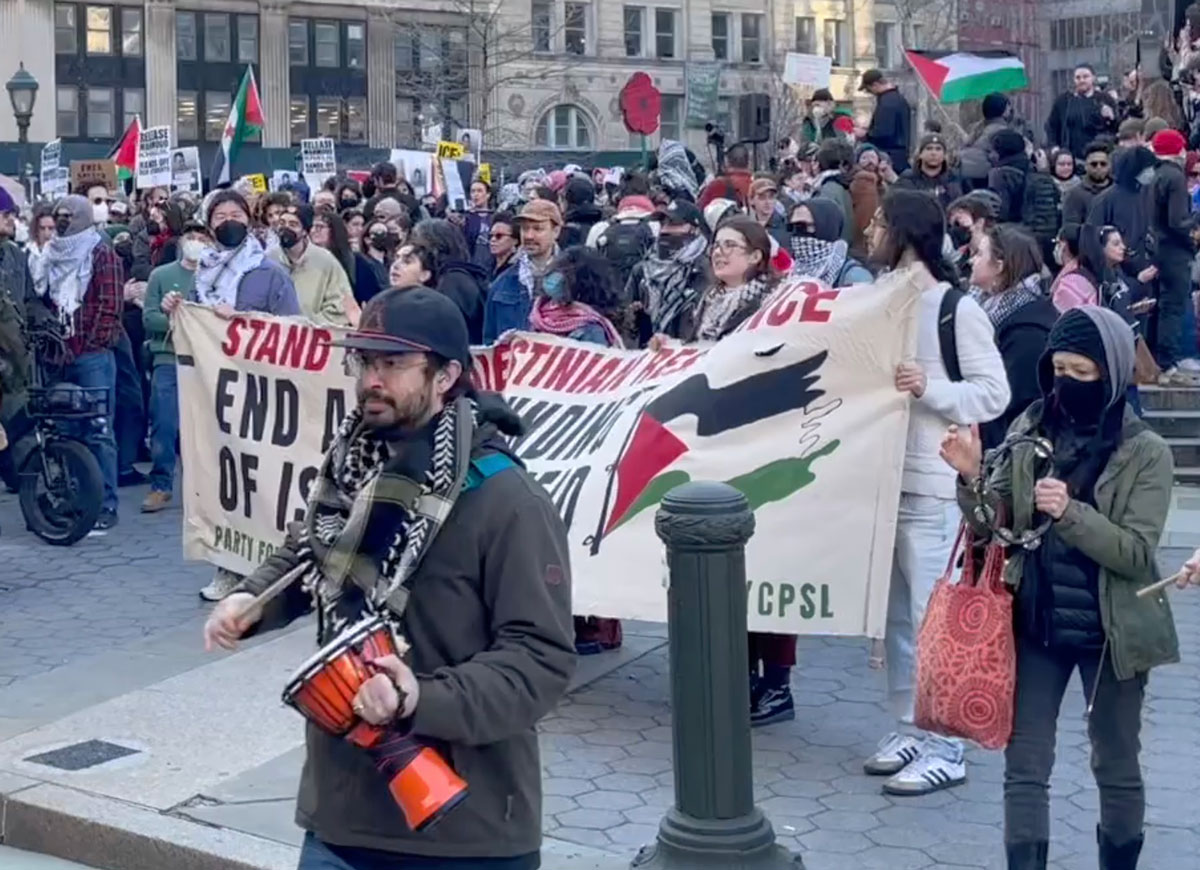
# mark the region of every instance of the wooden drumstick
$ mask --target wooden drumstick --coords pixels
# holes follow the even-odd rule
[[[1154,594],[1175,583],[1185,575],[1185,571],[1180,571],[1174,575],[1138,590],[1136,594],[1139,599]]]
[[[308,562],[302,562],[273,582],[250,602],[242,612],[242,618],[257,608],[261,608],[275,598],[303,574],[306,569],[310,566]]]

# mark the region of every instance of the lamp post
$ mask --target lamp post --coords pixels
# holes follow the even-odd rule
[[[18,70],[8,81],[6,85],[18,130],[18,143],[25,145],[28,141],[28,129],[32,116],[39,85],[35,77],[26,70],[21,62]]]

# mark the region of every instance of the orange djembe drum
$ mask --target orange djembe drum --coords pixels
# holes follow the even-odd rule
[[[389,790],[412,830],[421,830],[432,825],[466,797],[468,787],[436,750],[407,735],[370,724],[358,717],[352,706],[359,687],[377,672],[367,661],[387,655],[399,655],[392,631],[380,617],[372,616],[359,622],[322,648],[296,671],[283,692],[283,700],[329,734],[342,737],[369,753],[377,768],[387,781]]]

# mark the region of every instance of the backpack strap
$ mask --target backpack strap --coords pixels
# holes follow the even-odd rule
[[[960,289],[951,286],[944,293],[941,301],[938,318],[938,335],[940,354],[950,382],[959,382],[963,380],[958,356],[956,332],[956,315],[958,304],[966,294]]]
[[[507,454],[500,452],[492,452],[471,460],[463,491],[469,491],[478,487],[487,479],[494,475],[511,467],[516,467],[516,462]]]

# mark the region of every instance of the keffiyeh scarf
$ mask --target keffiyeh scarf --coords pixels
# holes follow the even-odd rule
[[[830,287],[834,287],[848,257],[848,245],[844,240],[828,241],[809,236],[800,236],[792,235],[790,244],[793,266],[789,273],[793,276],[815,278]]]
[[[196,271],[195,288],[197,298],[203,305],[214,306],[221,304],[236,307],[239,286],[244,275],[262,264],[265,254],[262,244],[252,235],[248,235],[238,248],[224,250],[210,249],[205,252]]]
[[[771,287],[761,278],[756,278],[737,287],[730,288],[719,286],[710,289],[701,300],[697,314],[698,327],[697,339],[707,341],[715,341],[726,335],[735,324],[734,319],[738,313],[748,309],[755,310],[769,294]]]
[[[532,296],[536,291],[538,282],[545,274],[550,264],[559,255],[559,250],[556,246],[545,266],[539,267],[535,264],[527,251],[522,247],[516,255],[517,275],[522,285]]]
[[[1030,275],[1016,285],[1004,292],[983,297],[981,303],[993,326],[997,327],[1017,310],[1042,298],[1043,296],[1041,281],[1039,275]]]
[[[662,187],[677,195],[685,192],[694,201],[699,192],[699,186],[683,145],[679,141],[665,140],[659,146],[657,176]]]
[[[564,305],[543,296],[535,301],[530,314],[530,326],[538,332],[568,337],[577,331],[589,325],[597,325],[602,328],[607,338],[607,347],[623,348],[624,344],[618,332],[611,322],[592,307],[580,302],[574,302]]]
[[[40,297],[52,300],[67,337],[73,334],[75,313],[81,305],[92,278],[94,248],[103,241],[100,232],[92,226],[71,236],[54,236],[47,244],[42,256],[30,259],[29,265],[35,293]]]
[[[298,559],[309,566],[302,576],[303,588],[312,595],[318,616],[318,642],[324,645],[365,613],[381,614],[395,622],[403,613],[408,599],[408,584],[461,492],[469,470],[472,441],[479,421],[476,402],[464,397],[446,406],[431,424],[431,441],[414,440],[395,452],[386,440],[364,426],[361,409],[355,409],[345,419],[324,460],[309,497],[306,516],[299,535]]]
[[[646,288],[646,307],[655,333],[673,334],[674,325],[683,310],[693,304],[699,294],[692,279],[696,262],[703,256],[707,248],[707,240],[703,235],[698,235],[670,259],[660,259],[656,253],[651,253],[643,262],[643,277]]]

